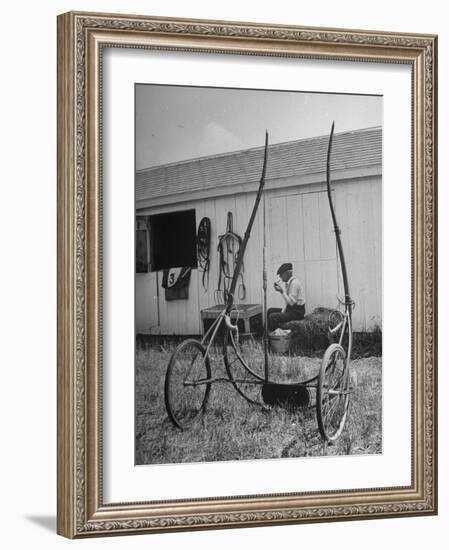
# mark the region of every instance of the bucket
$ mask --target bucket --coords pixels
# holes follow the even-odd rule
[[[270,350],[274,353],[282,354],[288,352],[290,348],[291,335],[290,334],[286,335],[269,335]]]

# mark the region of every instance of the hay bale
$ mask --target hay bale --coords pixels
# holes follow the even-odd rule
[[[329,315],[335,310],[323,307],[319,307],[314,309],[311,313],[305,316],[303,320],[291,321],[284,324],[281,328],[292,330],[292,349],[299,353],[307,353],[313,351],[321,350],[327,347],[333,341],[328,331],[329,323]]]
[[[329,332],[329,317],[332,312],[337,310],[323,307],[318,307],[300,321],[291,321],[282,325],[281,329],[291,329],[291,342],[290,351],[299,355],[321,355],[328,346],[334,341],[338,341],[339,333],[332,335]],[[353,332],[352,355],[352,359],[373,356],[382,356],[382,329],[376,325],[372,331]],[[343,341],[343,347],[347,350],[347,337]]]

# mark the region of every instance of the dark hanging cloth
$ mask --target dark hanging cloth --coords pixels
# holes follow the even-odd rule
[[[198,227],[197,236],[197,247],[198,265],[198,269],[202,274],[202,282],[203,288],[207,293],[209,282],[210,258],[211,225],[211,220],[207,216],[201,219]]]
[[[187,267],[183,268],[176,268],[168,269],[163,271],[162,286],[165,290],[165,297],[167,301],[170,301],[184,299],[188,299],[189,295],[188,289],[190,281],[191,271],[191,267]]]

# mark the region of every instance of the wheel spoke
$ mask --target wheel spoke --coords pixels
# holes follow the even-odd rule
[[[194,384],[200,381],[209,379],[211,375],[210,365],[203,346],[195,340],[185,340],[174,352],[169,363],[165,383],[165,399],[167,411],[171,420],[177,427],[184,428],[203,410],[208,398],[210,388],[210,384]]]
[[[333,418],[331,415],[335,410],[338,406],[340,404],[341,396],[337,397],[332,398],[332,403],[327,410],[324,416],[326,425],[332,425],[332,422],[329,422],[329,418]],[[328,399],[327,403],[330,403],[331,399]]]
[[[320,432],[323,438],[327,441],[334,441],[340,434],[343,429],[345,422],[348,408],[349,398],[349,392],[347,391],[348,379],[347,371],[348,367],[344,350],[339,344],[332,344],[326,351],[323,357],[322,363],[318,379],[317,396],[317,416]]]

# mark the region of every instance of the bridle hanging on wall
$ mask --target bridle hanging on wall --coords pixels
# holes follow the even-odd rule
[[[242,238],[233,231],[233,217],[232,212],[228,212],[227,217],[227,225],[225,234],[219,236],[219,240],[217,249],[219,261],[218,272],[218,285],[215,294],[215,299],[216,303],[227,303],[230,288],[234,272],[235,267],[242,243]],[[246,296],[246,288],[243,279],[243,262],[239,273],[240,283],[238,289],[238,296],[239,300],[244,300]]]
[[[205,292],[207,292],[209,284],[210,262],[210,252],[211,230],[211,220],[207,217],[203,217],[199,224],[197,232],[197,251],[199,270],[202,274],[202,284]]]

